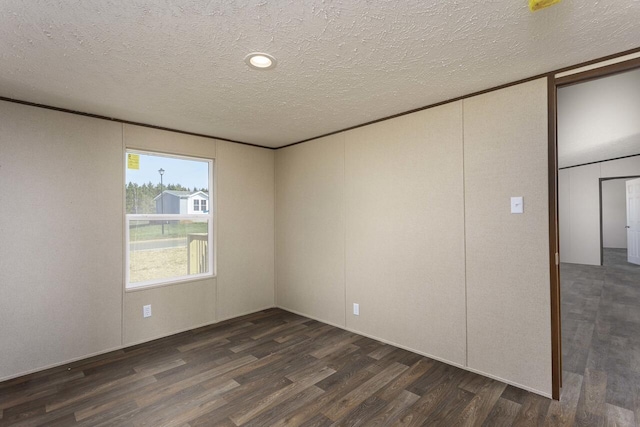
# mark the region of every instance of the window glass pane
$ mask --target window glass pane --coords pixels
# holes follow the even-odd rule
[[[129,283],[134,284],[144,282],[181,277],[209,272],[208,239],[208,220],[175,220],[165,221],[129,220],[129,250],[130,272]]]
[[[125,212],[128,226],[129,238],[126,243],[129,269],[127,287],[153,285],[183,280],[195,275],[213,275],[213,244],[209,230],[214,216],[207,206],[215,206],[210,203],[210,187],[213,160],[174,156],[145,152],[127,151],[125,156],[126,186],[125,190],[126,198]]]
[[[125,157],[126,183],[126,214],[201,214],[200,201],[209,201],[209,161],[171,157],[146,153],[136,153],[128,152]],[[132,162],[130,156],[138,156],[133,158],[136,162]]]

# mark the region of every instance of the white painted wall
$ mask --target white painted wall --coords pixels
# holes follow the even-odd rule
[[[559,206],[560,258],[561,262],[575,263],[590,265],[600,265],[600,223],[599,178],[633,176],[640,175],[640,155],[623,159],[614,160],[559,170]]]
[[[608,248],[627,248],[626,215],[626,180],[620,179],[618,180],[607,180],[602,182],[602,207],[603,247]]]

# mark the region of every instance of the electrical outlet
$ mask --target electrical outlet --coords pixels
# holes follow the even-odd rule
[[[151,305],[146,305],[144,306],[143,307],[143,317],[145,318],[150,317],[152,316]]]
[[[359,304],[357,303],[353,303],[353,314],[357,316],[359,315]]]

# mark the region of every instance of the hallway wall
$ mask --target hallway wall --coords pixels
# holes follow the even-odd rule
[[[559,172],[559,206],[560,258],[561,262],[591,265],[600,265],[600,224],[599,179],[604,178],[640,175],[640,156],[608,161],[599,163],[562,169]]]

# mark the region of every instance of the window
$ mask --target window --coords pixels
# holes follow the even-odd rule
[[[213,160],[128,150],[125,157],[126,195],[125,211],[126,225],[126,288],[130,289],[213,276],[213,210],[206,209],[213,185]],[[193,197],[193,210],[189,211],[189,201]]]

